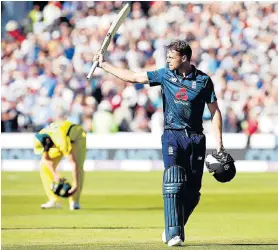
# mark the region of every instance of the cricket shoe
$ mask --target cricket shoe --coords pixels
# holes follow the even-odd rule
[[[165,229],[162,234],[162,242],[166,244],[167,244],[166,236]]]
[[[70,202],[69,209],[72,210],[77,210],[81,209],[80,204],[77,202]]]
[[[41,204],[41,208],[44,209],[58,208],[62,208],[62,205],[61,204],[56,202],[57,201],[50,200],[49,201],[43,204]]]
[[[182,246],[183,241],[182,240],[180,237],[181,236],[176,236],[174,237],[168,241],[168,245],[169,247],[172,246]]]

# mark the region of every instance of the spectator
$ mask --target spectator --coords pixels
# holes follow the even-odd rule
[[[249,136],[253,135],[254,133],[258,132],[258,121],[259,111],[257,109],[253,109],[249,114],[247,121],[244,121],[242,125],[243,128],[245,133]]]
[[[16,42],[21,43],[25,40],[25,37],[23,33],[22,35],[22,33],[17,22],[12,20],[10,21],[6,24],[5,29],[7,33],[7,35],[8,35],[16,41]]]
[[[16,99],[11,97],[7,100],[4,99],[2,103],[1,116],[1,132],[18,132],[19,128],[18,119],[20,113],[17,109],[16,104]]]
[[[47,5],[44,7],[43,12],[44,22],[46,25],[50,25],[54,23],[61,15],[60,3],[55,1],[49,1]]]
[[[140,107],[137,107],[133,121],[131,123],[131,128],[133,132],[150,132],[149,124],[149,120],[147,116],[146,109],[143,109],[145,108],[138,106]]]
[[[117,132],[117,127],[114,121],[113,115],[111,113],[112,109],[111,105],[108,100],[103,100],[98,106],[98,108],[94,115],[93,120],[93,131],[96,133],[106,133]]]
[[[229,107],[227,113],[226,118],[225,116],[223,124],[224,130],[223,128],[224,132],[230,133],[229,132],[233,133],[237,133],[241,131],[240,124],[240,122],[237,116],[231,107]]]
[[[57,1],[50,1],[41,11],[36,4],[29,14],[33,28],[31,33],[27,30],[22,31],[22,22],[11,21],[7,23],[1,45],[2,96],[8,99],[12,96],[20,102],[16,105],[6,100],[3,104],[1,124],[6,124],[4,130],[20,131],[26,129],[35,130],[51,121],[59,110],[69,114],[68,118],[83,125],[87,131],[95,130],[96,117],[100,114],[111,118],[116,124],[113,129],[107,127],[105,132],[114,131],[161,131],[161,96],[159,91],[130,85],[117,79],[102,75],[101,71],[96,70],[94,79],[90,82],[86,81],[86,75],[91,67],[93,55],[98,50],[110,24],[121,6],[121,2],[75,2],[65,1],[61,4]],[[278,73],[277,69],[278,56],[277,3],[250,2],[201,4],[190,4],[174,2],[132,2],[131,12],[116,34],[108,49],[109,57],[113,64],[133,69],[144,68],[148,70],[164,67],[165,55],[164,47],[174,38],[188,39],[193,50],[192,63],[210,74],[215,84],[215,90],[224,120],[224,132],[237,132],[244,131],[249,134],[261,132],[277,132],[277,127],[266,124],[277,124],[278,116],[277,108],[278,98]],[[209,132],[209,116],[204,112],[204,132]],[[99,109],[99,105],[107,102],[111,105],[109,112]],[[14,118],[18,125],[10,126],[8,120]],[[252,110],[260,110],[258,115],[258,111],[255,116]],[[7,113],[8,108],[12,108],[13,112]],[[20,116],[12,116],[18,112]]]
[[[29,12],[28,16],[31,20],[32,28],[32,32],[33,30],[33,24],[39,22],[42,18],[42,13],[40,11],[39,5],[34,5],[32,10]]]

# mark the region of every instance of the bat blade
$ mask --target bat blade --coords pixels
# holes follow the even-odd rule
[[[123,22],[128,14],[130,10],[130,5],[128,4],[126,4],[121,10],[118,14],[117,17],[112,23],[108,31],[103,43],[101,47],[101,52],[102,54],[105,53],[106,50],[115,34],[119,28],[120,26]]]
[[[110,43],[118,29],[125,19],[128,14],[130,10],[130,4],[126,4],[121,10],[118,14],[117,17],[112,23],[102,44],[100,49],[100,53],[103,54],[105,53]],[[91,68],[89,74],[88,72],[87,79],[89,80],[91,79],[95,69],[99,63],[93,62],[93,64]]]

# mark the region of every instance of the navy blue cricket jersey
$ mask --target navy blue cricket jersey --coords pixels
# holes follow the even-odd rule
[[[214,91],[214,87],[211,79],[208,75],[197,69],[192,65],[193,72],[185,78],[167,68],[163,68],[155,71],[147,72],[150,86],[154,86],[161,85],[164,114],[164,129],[187,129],[196,132],[203,132],[202,119],[205,103],[214,103],[217,99]]]

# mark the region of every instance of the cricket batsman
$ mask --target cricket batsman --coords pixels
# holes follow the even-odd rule
[[[216,161],[207,161],[206,165],[218,181],[223,182],[229,181],[235,176],[235,167],[233,164],[233,160],[229,154],[225,152],[222,141],[222,122],[221,113],[218,106],[213,83],[210,77],[198,69],[190,63],[192,52],[191,47],[186,41],[176,40],[166,46],[167,54],[167,62],[170,68],[162,68],[154,71],[146,72],[135,72],[125,69],[116,67],[103,60],[103,56],[100,52],[94,57],[94,61],[98,61],[98,67],[127,82],[149,84],[151,87],[161,85],[164,113],[164,132],[162,136],[162,151],[164,164],[163,187],[165,230],[162,235],[162,241],[170,246],[179,246],[183,244],[185,238],[184,233],[184,228],[192,212],[197,205],[200,199],[200,194],[206,150],[206,138],[203,132],[202,121],[202,117],[205,105],[207,104],[211,114],[212,125],[214,130],[217,144],[216,153],[210,157]]]
[[[58,202],[60,197],[69,197],[69,206],[70,210],[80,209],[80,197],[84,180],[84,163],[86,156],[86,133],[80,125],[74,124],[72,122],[63,120],[51,123],[51,124],[38,132],[35,136],[34,154],[41,155],[40,166],[40,174],[44,189],[48,198],[48,202],[41,204],[41,208],[45,209],[52,208],[60,208],[61,204]],[[57,167],[63,156],[67,157],[72,167],[72,175],[73,179],[72,186],[67,183],[68,190],[63,190],[64,184],[64,180],[57,171]],[[62,190],[64,193],[60,194]]]

